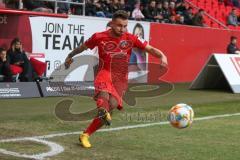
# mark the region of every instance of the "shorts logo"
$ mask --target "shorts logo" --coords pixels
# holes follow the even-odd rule
[[[117,48],[117,44],[115,43],[116,42],[110,41],[104,44],[104,51],[109,52],[109,51],[113,51]]]
[[[125,41],[121,41],[119,45],[119,47],[121,50],[125,50],[130,49],[133,45],[134,44],[130,41],[124,40]]]

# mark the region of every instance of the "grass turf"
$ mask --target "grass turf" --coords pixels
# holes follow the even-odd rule
[[[91,138],[94,148],[87,150],[81,148],[78,143],[78,136],[74,135],[49,139],[62,145],[66,150],[55,157],[50,157],[51,160],[70,159],[130,159],[177,159],[181,158],[188,159],[238,159],[240,155],[237,151],[239,147],[240,137],[238,125],[240,121],[240,117],[230,117],[213,120],[197,122],[190,128],[182,130],[178,130],[173,128],[168,125],[134,129],[115,132],[97,133]],[[217,91],[192,91],[187,89],[189,84],[178,84],[173,91],[166,95],[157,97],[147,98],[138,98],[136,106],[130,107],[125,104],[125,111],[121,112],[115,111],[113,117],[113,127],[135,124],[139,124],[152,122],[165,121],[167,112],[172,105],[182,102],[192,105],[197,117],[229,113],[236,113],[240,112],[240,103],[239,94],[232,94],[227,92]],[[48,98],[0,100],[0,139],[16,137],[31,136],[78,131],[83,130],[90,121],[76,122],[71,122],[61,121],[55,116],[54,111],[56,104],[64,99],[70,99],[65,97],[57,97],[53,98]],[[3,148],[15,151],[29,153],[37,153],[48,149],[48,147],[29,143],[30,142],[17,142],[15,143],[0,143],[0,148]],[[82,97],[82,98],[76,96],[71,98],[74,102],[70,110],[76,113],[85,111],[94,107],[94,103],[91,98]],[[0,159],[17,159],[17,158],[0,154]]]

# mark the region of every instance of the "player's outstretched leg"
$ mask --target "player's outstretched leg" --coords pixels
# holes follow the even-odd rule
[[[112,121],[111,115],[106,109],[101,107],[101,108],[98,109],[98,117],[102,120],[105,125],[110,126],[111,125],[111,121]]]
[[[98,116],[101,120],[102,118],[103,123],[108,126],[111,124],[111,119],[112,121],[111,114],[108,112],[110,112],[109,97],[110,97],[109,93],[105,92],[100,92],[97,97],[96,101],[98,109]]]
[[[90,141],[89,143],[89,138],[91,135],[92,134],[97,130],[103,126],[102,120],[98,117],[96,117],[87,128],[82,134],[80,134],[79,140],[83,147],[86,148],[90,148],[91,146]]]
[[[98,114],[96,118],[94,118],[94,119],[84,132],[80,135],[79,140],[83,147],[86,148],[90,148],[91,146],[90,142],[89,141],[89,137],[100,128],[105,124],[106,125],[110,125],[111,123],[111,116],[109,112],[110,111],[109,100],[109,94],[105,92],[99,92],[101,93],[97,96],[97,100]]]

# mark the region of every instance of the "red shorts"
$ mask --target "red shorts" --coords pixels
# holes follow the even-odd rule
[[[106,70],[103,70],[99,71],[96,77],[94,82],[95,92],[95,97],[97,96],[99,92],[103,91],[107,92],[116,98],[116,99],[118,103],[118,107],[117,107],[120,111],[122,108],[122,99],[123,95],[127,88],[127,80],[113,80],[110,72]]]

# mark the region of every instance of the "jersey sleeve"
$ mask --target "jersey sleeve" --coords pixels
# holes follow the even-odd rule
[[[139,37],[135,36],[133,36],[134,47],[138,48],[142,50],[144,50],[148,43],[147,41]]]
[[[86,40],[84,44],[89,48],[92,49],[96,47],[98,43],[97,44],[98,40],[97,37],[97,33],[93,34],[87,41]]]

